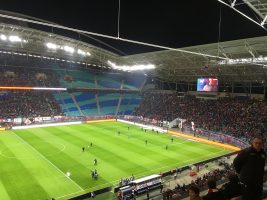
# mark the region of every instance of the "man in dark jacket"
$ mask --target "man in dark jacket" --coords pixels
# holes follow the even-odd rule
[[[240,174],[240,180],[244,185],[243,191],[242,194],[242,199],[245,200],[260,200],[262,196],[263,183],[264,169],[265,164],[266,154],[263,149],[263,141],[262,137],[256,136],[258,137],[253,138],[251,147],[245,149],[239,152],[233,163],[235,169],[238,174]]]

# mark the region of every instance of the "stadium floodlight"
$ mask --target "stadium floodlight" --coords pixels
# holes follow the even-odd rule
[[[9,41],[14,42],[21,42],[22,40],[20,37],[16,36],[9,36]]]
[[[146,69],[144,70],[149,69],[154,69],[155,67],[155,66],[151,64],[146,64],[148,65],[133,65],[131,68],[131,70],[141,70]]]
[[[77,53],[84,56],[86,55],[86,52],[80,49],[79,50],[78,48]]]
[[[145,70],[154,69],[155,67],[156,66],[152,64],[142,65],[137,65],[129,66],[125,65],[119,66],[112,62],[108,60],[107,64],[108,63],[113,69],[116,69],[126,71],[130,71]]]
[[[7,36],[3,34],[1,34],[0,38],[2,39],[0,40],[6,41],[7,40]]]
[[[74,48],[69,46],[64,46],[64,50],[67,52],[72,53],[74,52]]]
[[[55,49],[54,50],[58,48],[58,46],[56,44],[48,42],[49,43],[46,43],[47,48],[51,49]]]
[[[251,64],[266,63],[267,59],[267,57],[259,56],[260,57],[247,58],[231,59],[226,60],[222,60],[217,63],[220,65],[226,65],[241,64]]]

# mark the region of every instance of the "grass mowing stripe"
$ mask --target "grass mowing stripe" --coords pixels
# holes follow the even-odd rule
[[[145,145],[144,140],[141,141],[137,139],[136,141],[132,141],[135,137],[135,136],[130,140],[125,137],[119,136],[115,133],[108,133],[108,129],[104,131],[100,131],[102,135],[103,134],[110,138],[111,137],[116,139],[112,141],[112,144],[116,144],[118,146],[124,146],[129,148],[132,147],[132,150],[137,153],[144,155],[145,155],[149,156],[147,157],[153,159],[159,163],[159,165],[162,165],[163,161],[167,161],[172,162],[171,160],[177,160],[177,156],[181,157],[188,157],[189,151],[190,151],[196,155],[202,155],[203,153],[204,152],[199,152],[199,149],[194,150],[196,151],[191,150],[185,151],[184,150],[178,151],[183,145],[177,145],[173,151],[170,147],[167,152],[165,149],[165,145],[159,146],[155,145],[151,145],[153,144],[153,140],[151,139],[152,144]],[[90,130],[93,128],[87,125],[84,125],[80,127],[84,127]],[[102,128],[101,127],[97,127],[97,130]],[[140,137],[141,133],[136,135]],[[190,148],[192,146],[192,142],[191,144]],[[146,137],[148,138],[147,134]],[[183,154],[179,153],[182,152]]]
[[[41,157],[49,163],[58,171],[64,176],[76,185],[76,187],[78,187],[82,192],[83,190],[83,188],[70,178],[66,176],[67,175],[63,172],[55,165],[42,154],[31,145],[26,141],[19,136],[15,133],[13,134],[16,135],[22,142],[26,144],[30,147]]]
[[[47,138],[62,142],[67,146],[65,151],[61,152],[60,156],[49,157],[51,161],[61,169],[61,171],[67,171],[71,172],[72,181],[73,180],[85,189],[89,189],[96,184],[92,181],[90,173],[93,169],[89,166],[88,157],[81,152],[81,147],[78,148],[71,143],[75,143],[75,139],[69,136],[72,136],[61,130],[60,132],[56,130],[60,135],[60,137],[53,135],[56,134],[49,129],[40,129],[37,134],[34,134],[34,130],[30,129],[29,130],[33,134],[22,134],[25,140],[29,140],[32,146],[36,147],[38,151],[45,155],[48,151],[52,150],[55,148],[53,144],[47,143],[46,145],[47,149],[39,149],[39,145],[38,145],[37,141],[43,141]],[[97,182],[100,183],[106,183],[109,181],[100,176]],[[32,140],[36,142],[31,143]],[[73,152],[77,152],[74,155]]]
[[[72,192],[74,193],[70,193],[62,196],[55,197],[55,199],[59,200],[63,198],[66,199],[66,197],[69,197],[73,195],[78,195],[81,193],[79,192]]]
[[[132,146],[135,148],[135,151],[132,152],[132,151],[129,153],[134,153],[142,157],[143,153],[144,153],[143,150],[148,150],[144,143],[140,144],[132,143],[134,142],[130,139],[127,139],[116,135],[116,134],[109,132],[108,131],[104,132],[100,129],[97,129],[93,131],[95,132],[90,132],[91,136],[95,136],[94,140],[99,139],[96,137],[100,137],[99,143],[103,143],[101,146],[105,147],[105,145],[103,144],[108,144],[108,149],[112,150],[113,146],[114,147],[116,148],[114,150],[117,152],[111,152],[114,153],[120,152]],[[86,126],[82,127],[84,132],[88,130],[88,126],[84,125]],[[81,138],[86,137],[83,135],[76,136]],[[92,130],[90,129],[89,129],[90,131]],[[100,133],[101,135],[101,136],[99,135]]]
[[[30,168],[36,166],[41,166],[36,162],[28,162],[28,160],[11,159],[7,158],[3,158],[4,165],[2,164],[0,173],[0,177],[1,181],[5,186],[6,190],[9,195],[11,199],[28,199],[29,194],[33,199],[39,199],[43,196],[44,197],[50,197],[40,184],[37,178],[31,173]],[[16,159],[16,152],[20,151],[26,151],[22,147],[19,149],[14,148],[14,146],[9,148],[7,143],[11,144],[17,142],[14,138],[9,137],[8,140],[0,140],[0,145],[2,149],[4,147],[6,153]],[[25,190],[29,186],[35,190],[27,192]],[[23,184],[26,182],[28,184]]]
[[[63,134],[65,138],[66,135],[68,135],[65,129],[69,129],[71,127],[57,127],[58,130],[58,128],[62,129],[61,131],[57,131],[57,135],[58,133],[60,137],[60,134]],[[76,128],[76,132],[74,128],[74,130],[68,130],[69,134],[72,134],[76,136],[77,138],[78,136],[81,137],[81,134],[77,134],[77,130]],[[140,170],[139,168],[139,173],[140,171],[144,171],[148,172],[149,170],[147,169],[143,170],[145,169]],[[106,146],[103,144],[103,140],[101,137],[101,141],[102,145],[100,146]],[[115,149],[119,151],[115,152],[116,153],[120,152],[120,149]],[[115,163],[116,161],[116,159],[115,161],[113,158],[112,163]],[[105,153],[105,155],[109,155],[112,153]],[[117,161],[119,163],[117,164],[120,164],[120,160]],[[99,152],[99,149],[97,149],[97,152]],[[113,179],[114,177],[115,176],[117,175],[113,175]],[[82,140],[80,143],[81,143],[84,141]],[[93,150],[97,148],[93,148],[92,150]],[[118,167],[122,167],[124,166],[120,166]],[[72,141],[74,141],[73,138]],[[125,163],[127,163],[126,160]],[[134,173],[135,175],[137,174],[135,173]],[[103,164],[102,161],[101,163]],[[143,164],[142,161],[141,163]],[[133,167],[132,165],[131,168]],[[106,167],[108,167],[107,165]],[[80,129],[80,126],[79,127]],[[90,136],[91,138],[91,135]],[[128,174],[129,176],[129,173]]]
[[[152,167],[148,165],[162,165],[162,160],[161,156],[166,158],[170,159],[174,159],[174,156],[172,156],[168,155],[159,153],[158,149],[152,149],[150,145],[146,145],[142,141],[142,143],[134,141],[131,139],[127,139],[117,135],[113,133],[109,133],[106,131],[102,131],[98,129],[94,132],[94,134],[98,134],[98,131],[102,134],[103,137],[108,138],[106,139],[101,141],[102,145],[100,146],[107,146],[109,142],[110,143],[109,147],[110,151],[114,154],[119,154],[125,158],[129,160],[133,161],[137,163],[141,163],[147,168]],[[88,129],[88,126],[84,128]],[[159,154],[161,155],[160,157]]]
[[[181,141],[185,141],[182,144],[186,144],[187,145],[182,145],[181,146],[181,142],[178,146],[186,147],[187,148],[186,146],[190,147],[188,146],[192,147],[193,150],[195,148],[193,147],[192,146],[192,145],[198,147],[196,146],[202,145],[203,150],[205,151],[206,148],[207,150],[207,154],[210,150],[211,149],[221,150],[221,148],[219,148],[208,145],[197,142],[194,142],[188,141],[188,144],[187,141],[188,140],[182,139],[179,140]],[[192,153],[195,153],[197,155],[199,153],[199,149],[197,148],[196,147],[196,151],[192,151]],[[137,137],[139,135],[139,137],[143,135],[142,134],[136,134]],[[200,152],[200,154],[198,155],[200,155],[204,152]],[[170,138],[171,138],[171,136],[167,136]],[[163,146],[165,149],[165,144]],[[148,137],[148,135],[145,136]],[[154,141],[153,139],[152,143]],[[126,140],[125,138],[124,141]],[[162,150],[161,148],[160,150]],[[111,136],[112,138],[112,135]]]
[[[187,156],[191,157],[193,156],[189,156],[193,154],[192,153],[196,156],[196,155],[200,156],[204,154],[203,153],[207,155],[208,152],[210,152],[210,151],[202,152],[198,153],[197,151],[199,151],[199,149],[191,146],[192,147],[188,146],[187,149],[189,155]],[[143,153],[147,151],[149,150],[146,148],[144,148],[144,146],[141,147],[145,149],[142,149],[142,151]],[[211,150],[216,150],[214,149],[218,150],[218,148],[213,148],[213,146],[209,146],[209,148],[213,149]],[[108,135],[109,134],[102,131],[102,134],[104,134]],[[195,151],[188,150],[191,149],[189,148],[196,149]],[[111,137],[117,137],[113,135],[115,134],[111,134]],[[88,129],[88,126],[87,125],[83,125],[86,126]],[[221,148],[219,151],[221,152]],[[218,152],[213,153],[215,154]],[[159,157],[161,156],[158,156],[158,153],[157,156]],[[183,161],[179,161],[182,162],[183,164]],[[207,145],[204,146],[207,147]],[[163,155],[163,156],[167,157],[164,155]],[[200,143],[195,143],[198,144]],[[128,145],[127,143],[126,145]],[[178,162],[177,164],[179,164]],[[191,144],[192,146],[192,143]],[[169,155],[169,152],[168,153]]]
[[[146,170],[146,168],[138,164],[131,161],[125,157],[119,155],[118,151],[114,151],[108,146],[110,141],[111,140],[107,141],[106,140],[102,138],[100,139],[93,139],[98,142],[94,142],[93,148],[90,149],[91,154],[94,153],[96,155],[100,153],[102,154],[102,157],[98,156],[98,159],[106,162],[106,163],[110,163],[110,158],[112,155],[112,163],[113,167],[116,167],[121,173],[122,171],[127,172],[121,168],[121,163],[125,163],[125,162],[134,168],[141,168],[144,170]],[[85,139],[83,139],[84,136],[76,134],[72,130],[68,130],[68,134],[71,135],[72,135],[73,139],[75,138],[75,140],[80,141],[80,144],[83,144]],[[126,173],[124,174],[129,174],[127,173]]]
[[[134,152],[141,154],[147,153],[147,154],[156,156],[152,158],[155,159],[160,158],[159,154],[160,154],[166,158],[174,159],[172,158],[174,157],[164,154],[160,151],[161,150],[165,148],[165,144],[161,149],[159,146],[152,146],[156,148],[150,148],[152,147],[151,144],[145,145],[145,139],[142,140],[142,141],[137,138],[135,138],[139,136],[134,136],[130,139],[126,138],[127,137],[122,137],[122,135],[118,136],[117,134],[112,132],[110,134],[108,130],[104,131],[101,131],[101,127],[94,127],[94,129],[97,128],[102,135],[105,135],[110,138],[111,138],[115,139],[113,140],[111,145],[114,144],[118,146],[124,146],[129,148],[133,146]],[[85,128],[91,130],[93,128],[86,125],[85,124]]]
[[[189,159],[179,163],[180,164],[184,163],[186,165],[179,165],[179,167],[187,166],[188,164],[186,163],[191,163],[191,161],[197,162],[198,160],[199,159],[192,158],[194,159]],[[162,169],[167,168],[165,169],[170,169],[172,166],[164,166],[164,167],[153,169],[148,171],[151,172],[160,172]],[[200,162],[201,160],[202,162],[203,158],[205,158],[209,159],[211,155],[218,155],[216,154],[220,152],[216,152],[214,153],[210,153],[210,154],[199,157]],[[72,193],[62,196],[56,198],[56,199],[60,199],[64,197],[68,197],[72,195],[77,194],[77,191],[76,193]],[[136,174],[136,177],[142,176],[141,177],[144,175],[147,175],[147,172],[142,172],[144,173]],[[117,183],[119,182],[119,178],[118,180],[113,181],[113,183]],[[226,152],[223,150],[221,150],[221,152]],[[93,189],[92,187],[91,189]]]
[[[147,131],[145,132],[135,127],[131,127],[130,130],[131,132],[133,129],[134,133],[136,130],[136,133],[131,134],[133,136],[135,136],[131,138],[141,142],[142,143],[144,143],[146,139],[148,140],[148,144],[153,146],[156,147],[164,149],[168,146],[168,148],[175,145],[187,144],[188,143],[189,145],[195,143],[195,142],[187,140],[187,139],[180,138],[174,137],[170,135],[166,134],[156,134],[155,132],[151,131]],[[121,136],[128,136],[129,134],[128,134],[124,132],[129,132],[128,130],[128,126],[126,126],[120,122],[110,122],[112,123],[113,131],[116,132],[118,131],[118,124],[121,125],[121,124],[125,126],[126,130],[124,130],[120,128],[119,131],[121,131]],[[110,131],[111,128],[107,125],[98,126],[100,125],[98,124],[92,124],[97,128],[105,129],[106,131]],[[171,142],[171,139],[174,139],[174,142]],[[137,133],[139,132],[143,133],[141,134]],[[118,123],[117,125],[115,124]]]
[[[11,199],[9,195],[7,190],[6,189],[5,185],[2,183],[1,178],[0,181],[0,189],[1,199],[10,200]]]
[[[154,141],[159,142],[159,144],[162,144],[164,141],[166,146],[167,145],[173,143],[170,141],[172,137],[174,139],[174,143],[176,141],[180,141],[184,144],[185,143],[189,143],[193,144],[194,143],[198,143],[198,145],[203,145],[201,146],[206,147],[208,146],[204,143],[199,142],[195,142],[186,138],[180,137],[178,137],[175,135],[163,133],[158,133],[158,134],[154,131],[147,130],[146,132],[142,131],[141,132],[143,132],[145,136],[144,137],[143,134],[141,138],[148,137],[153,137]],[[135,129],[133,130],[138,131],[140,132],[140,128],[136,126],[123,123],[124,122],[110,122],[108,123],[113,123],[112,126],[112,127],[116,127],[116,129],[119,129],[125,131],[123,132],[127,132],[129,126],[130,130]],[[222,147],[212,145],[214,149],[215,148],[218,149],[222,149]],[[100,124],[94,124],[92,125],[99,126],[100,126]],[[106,129],[109,129],[109,126],[105,126],[105,125],[103,126],[108,128]],[[121,128],[121,127],[125,128],[124,130],[122,129]],[[103,127],[102,125],[101,127]],[[140,135],[139,133],[138,135]]]
[[[159,170],[167,169],[165,170],[167,170],[171,168],[182,167],[187,166],[192,163],[195,163],[206,160],[206,159],[210,159],[212,156],[213,155],[220,156],[220,155],[224,155],[226,153],[223,149],[221,152],[219,152],[212,153],[200,156],[201,157],[189,159],[175,164],[175,163],[172,165],[165,166],[151,170],[151,172],[159,172]],[[218,153],[222,153],[223,154],[221,154],[218,155]],[[183,164],[183,165],[180,164],[184,163]],[[223,153],[222,152],[225,152]]]

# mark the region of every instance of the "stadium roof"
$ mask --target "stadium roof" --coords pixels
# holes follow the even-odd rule
[[[266,18],[267,14],[267,0],[243,0],[245,4],[246,4],[255,12],[260,16],[263,21]]]
[[[262,83],[267,81],[267,58],[263,58],[267,56],[267,36],[260,37],[237,40],[219,43],[208,44],[182,48],[184,50],[208,54],[216,56],[225,57],[227,60],[209,58],[170,50],[139,54],[121,57],[121,61],[131,64],[148,63],[152,63],[156,65],[155,75],[165,80],[172,81],[183,81],[187,82],[190,81],[194,82],[199,77],[204,77],[215,76],[220,78],[221,82],[258,82]],[[248,59],[248,61],[236,60],[237,59]],[[233,62],[227,62],[230,58]],[[257,60],[257,62],[253,61]]]
[[[243,1],[233,0],[226,1],[224,0],[217,0],[217,1],[226,6],[233,9],[235,11],[244,17],[265,30],[266,31],[267,30],[265,26],[267,23],[267,1],[265,0],[241,0]],[[244,10],[244,6],[242,5],[246,5],[250,10],[249,14],[243,11]],[[243,6],[243,10],[242,8]]]
[[[117,60],[117,54],[112,52],[80,40],[73,39],[71,38],[45,31],[41,31],[37,29],[33,28],[29,28],[27,23],[14,24],[14,20],[8,20],[8,23],[0,23],[0,34],[6,36],[18,36],[25,42],[20,42],[14,43],[10,42],[6,39],[0,39],[0,43],[2,52],[0,53],[9,53],[28,56],[31,55],[36,55],[41,57],[45,59],[49,58],[54,59],[59,58],[62,60],[67,60],[94,65],[102,66],[102,64],[106,65],[106,60]],[[91,56],[82,56],[78,54],[73,54],[58,50],[50,49],[45,45],[48,43],[52,43],[62,47],[67,46],[73,47],[76,50],[80,49],[91,54]]]
[[[27,23],[19,24],[10,23],[8,22],[0,23],[1,34],[10,35],[18,35],[28,42],[12,43],[0,40],[2,53],[7,53],[2,50],[12,53],[21,52],[26,56],[33,54],[41,55],[41,58],[72,60],[75,63],[76,62],[97,65],[100,67],[109,67],[107,64],[108,59],[117,64],[125,65],[144,64],[154,64],[157,68],[153,71],[147,71],[146,73],[160,78],[167,81],[173,81],[195,82],[196,78],[200,77],[215,76],[219,78],[221,82],[253,82],[266,83],[267,81],[267,52],[267,36],[259,37],[209,44],[180,48],[184,50],[221,57],[226,59],[213,58],[197,55],[185,53],[173,50],[168,50],[124,56],[119,55],[110,51],[103,49],[83,41],[66,37],[46,31],[42,31],[28,27]],[[44,45],[48,42],[55,43],[62,46],[67,45],[77,49],[81,49],[90,52],[91,56],[83,57],[79,55],[69,54],[63,51],[57,51],[49,49]],[[28,16],[18,14],[17,16],[36,20],[38,18],[32,18]],[[237,61],[234,59],[249,59],[246,61]],[[15,14],[13,13],[4,13],[7,14]],[[228,62],[230,58],[232,62]]]

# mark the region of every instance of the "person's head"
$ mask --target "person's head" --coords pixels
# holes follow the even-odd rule
[[[208,81],[207,85],[208,83],[208,85],[212,85],[213,81],[213,79],[209,78]]]
[[[216,180],[213,178],[209,178],[207,182],[208,188],[211,189],[216,189]]]
[[[189,191],[189,194],[190,200],[194,200],[195,198],[199,196],[199,188],[195,185],[191,185],[188,191]]]
[[[263,147],[263,138],[261,136],[257,136],[253,138],[251,143],[253,148],[257,151],[260,151]]]

